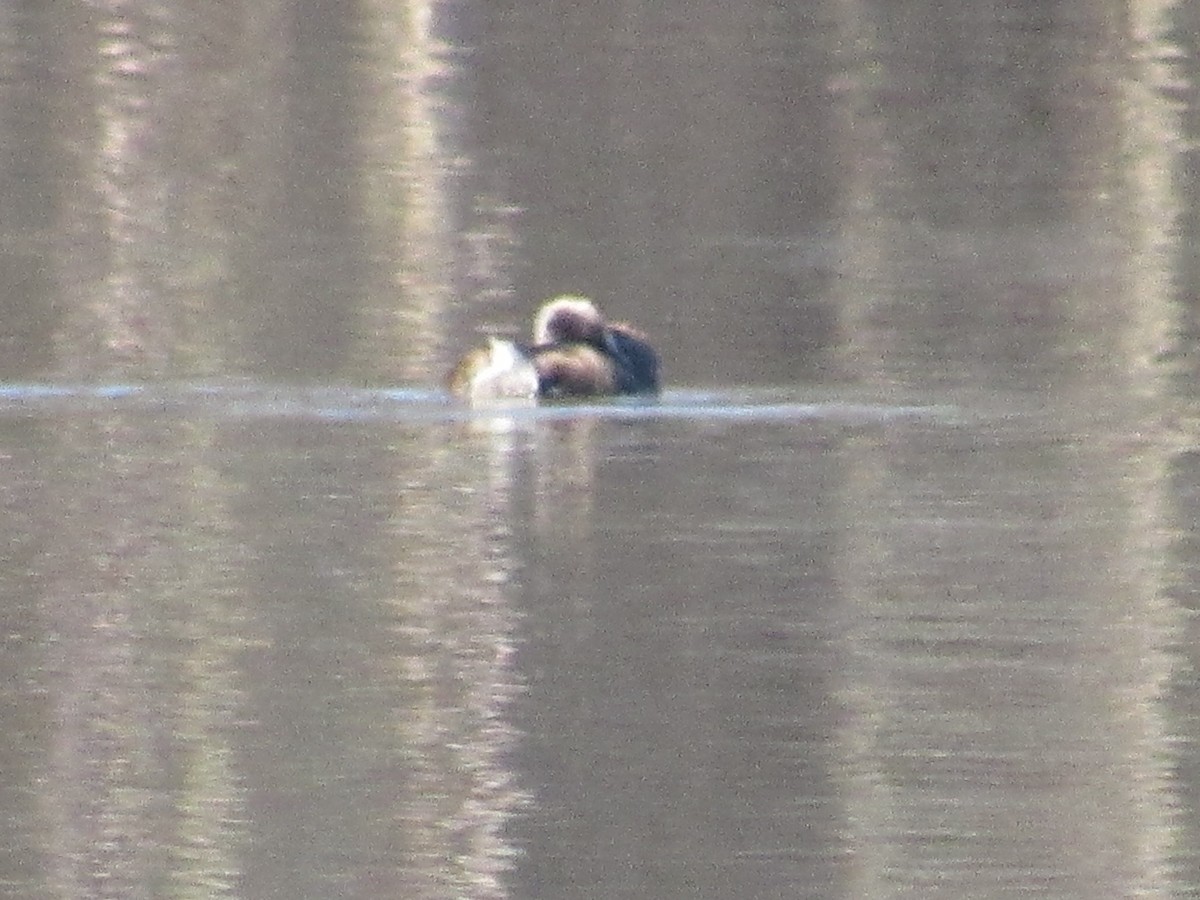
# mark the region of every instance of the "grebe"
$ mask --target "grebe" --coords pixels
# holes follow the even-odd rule
[[[556,398],[658,393],[660,386],[660,359],[642,332],[625,323],[607,323],[590,299],[565,295],[546,302],[535,317],[532,344],[526,345],[491,337],[486,347],[470,351],[450,374],[447,384],[452,393],[475,400],[529,398]]]

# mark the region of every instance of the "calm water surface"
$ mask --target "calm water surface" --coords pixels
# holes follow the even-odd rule
[[[101,411],[86,405],[5,411],[6,512],[20,524],[5,573],[8,854],[7,877],[22,896],[161,895],[182,883],[236,896],[871,896],[905,892],[956,895],[1170,892],[1191,878],[1184,838],[1192,786],[1184,728],[1193,718],[1184,615],[1167,590],[1187,570],[1178,505],[1155,488],[1172,456],[1110,416],[1034,408],[1021,396],[991,407],[781,401],[778,391],[708,399],[670,393],[656,406],[483,412],[437,419],[411,398],[364,403],[362,393],[264,393],[173,389],[173,407],[144,408],[124,390]]]
[[[394,4],[95,4],[60,10],[26,2],[0,13],[0,509],[0,895],[27,898],[577,898],[1192,897],[1200,893],[1200,633],[1200,438],[1196,159],[1199,4],[913,3],[527,3],[412,0]],[[659,400],[467,410],[443,395],[440,373],[484,332],[522,333],[541,297],[579,291],[652,332],[664,355],[669,388]]]

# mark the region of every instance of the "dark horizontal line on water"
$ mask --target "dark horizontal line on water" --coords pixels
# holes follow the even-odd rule
[[[831,398],[817,400],[801,399],[801,392],[773,389],[671,390],[656,398],[618,398],[606,401],[538,403],[533,401],[470,407],[437,390],[414,388],[362,388],[208,384],[90,384],[18,383],[0,385],[0,416],[45,417],[133,412],[225,418],[290,418],[334,421],[467,422],[500,419],[529,421],[574,419],[578,418],[659,419],[826,420],[852,422],[883,422],[900,418],[957,419],[957,408],[950,405],[895,404]]]

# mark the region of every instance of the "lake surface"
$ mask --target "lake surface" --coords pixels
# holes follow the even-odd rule
[[[1192,897],[1200,893],[1200,448],[1197,181],[1199,5],[810,3],[445,3],[229,4],[193,10],[136,2],[50,10],[20,3],[0,15],[0,230],[0,530],[0,895],[27,898],[575,898]],[[442,372],[485,333],[523,334],[542,298],[577,291],[650,332],[664,357],[668,387],[658,399],[466,408],[441,390]]]

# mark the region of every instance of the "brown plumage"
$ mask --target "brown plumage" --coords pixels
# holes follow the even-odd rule
[[[488,346],[468,353],[450,375],[447,385],[453,393],[476,400],[535,396],[549,398],[656,393],[660,387],[660,361],[643,333],[624,323],[607,324],[592,302],[582,297],[566,296],[546,302],[535,318],[531,346],[490,337]]]

